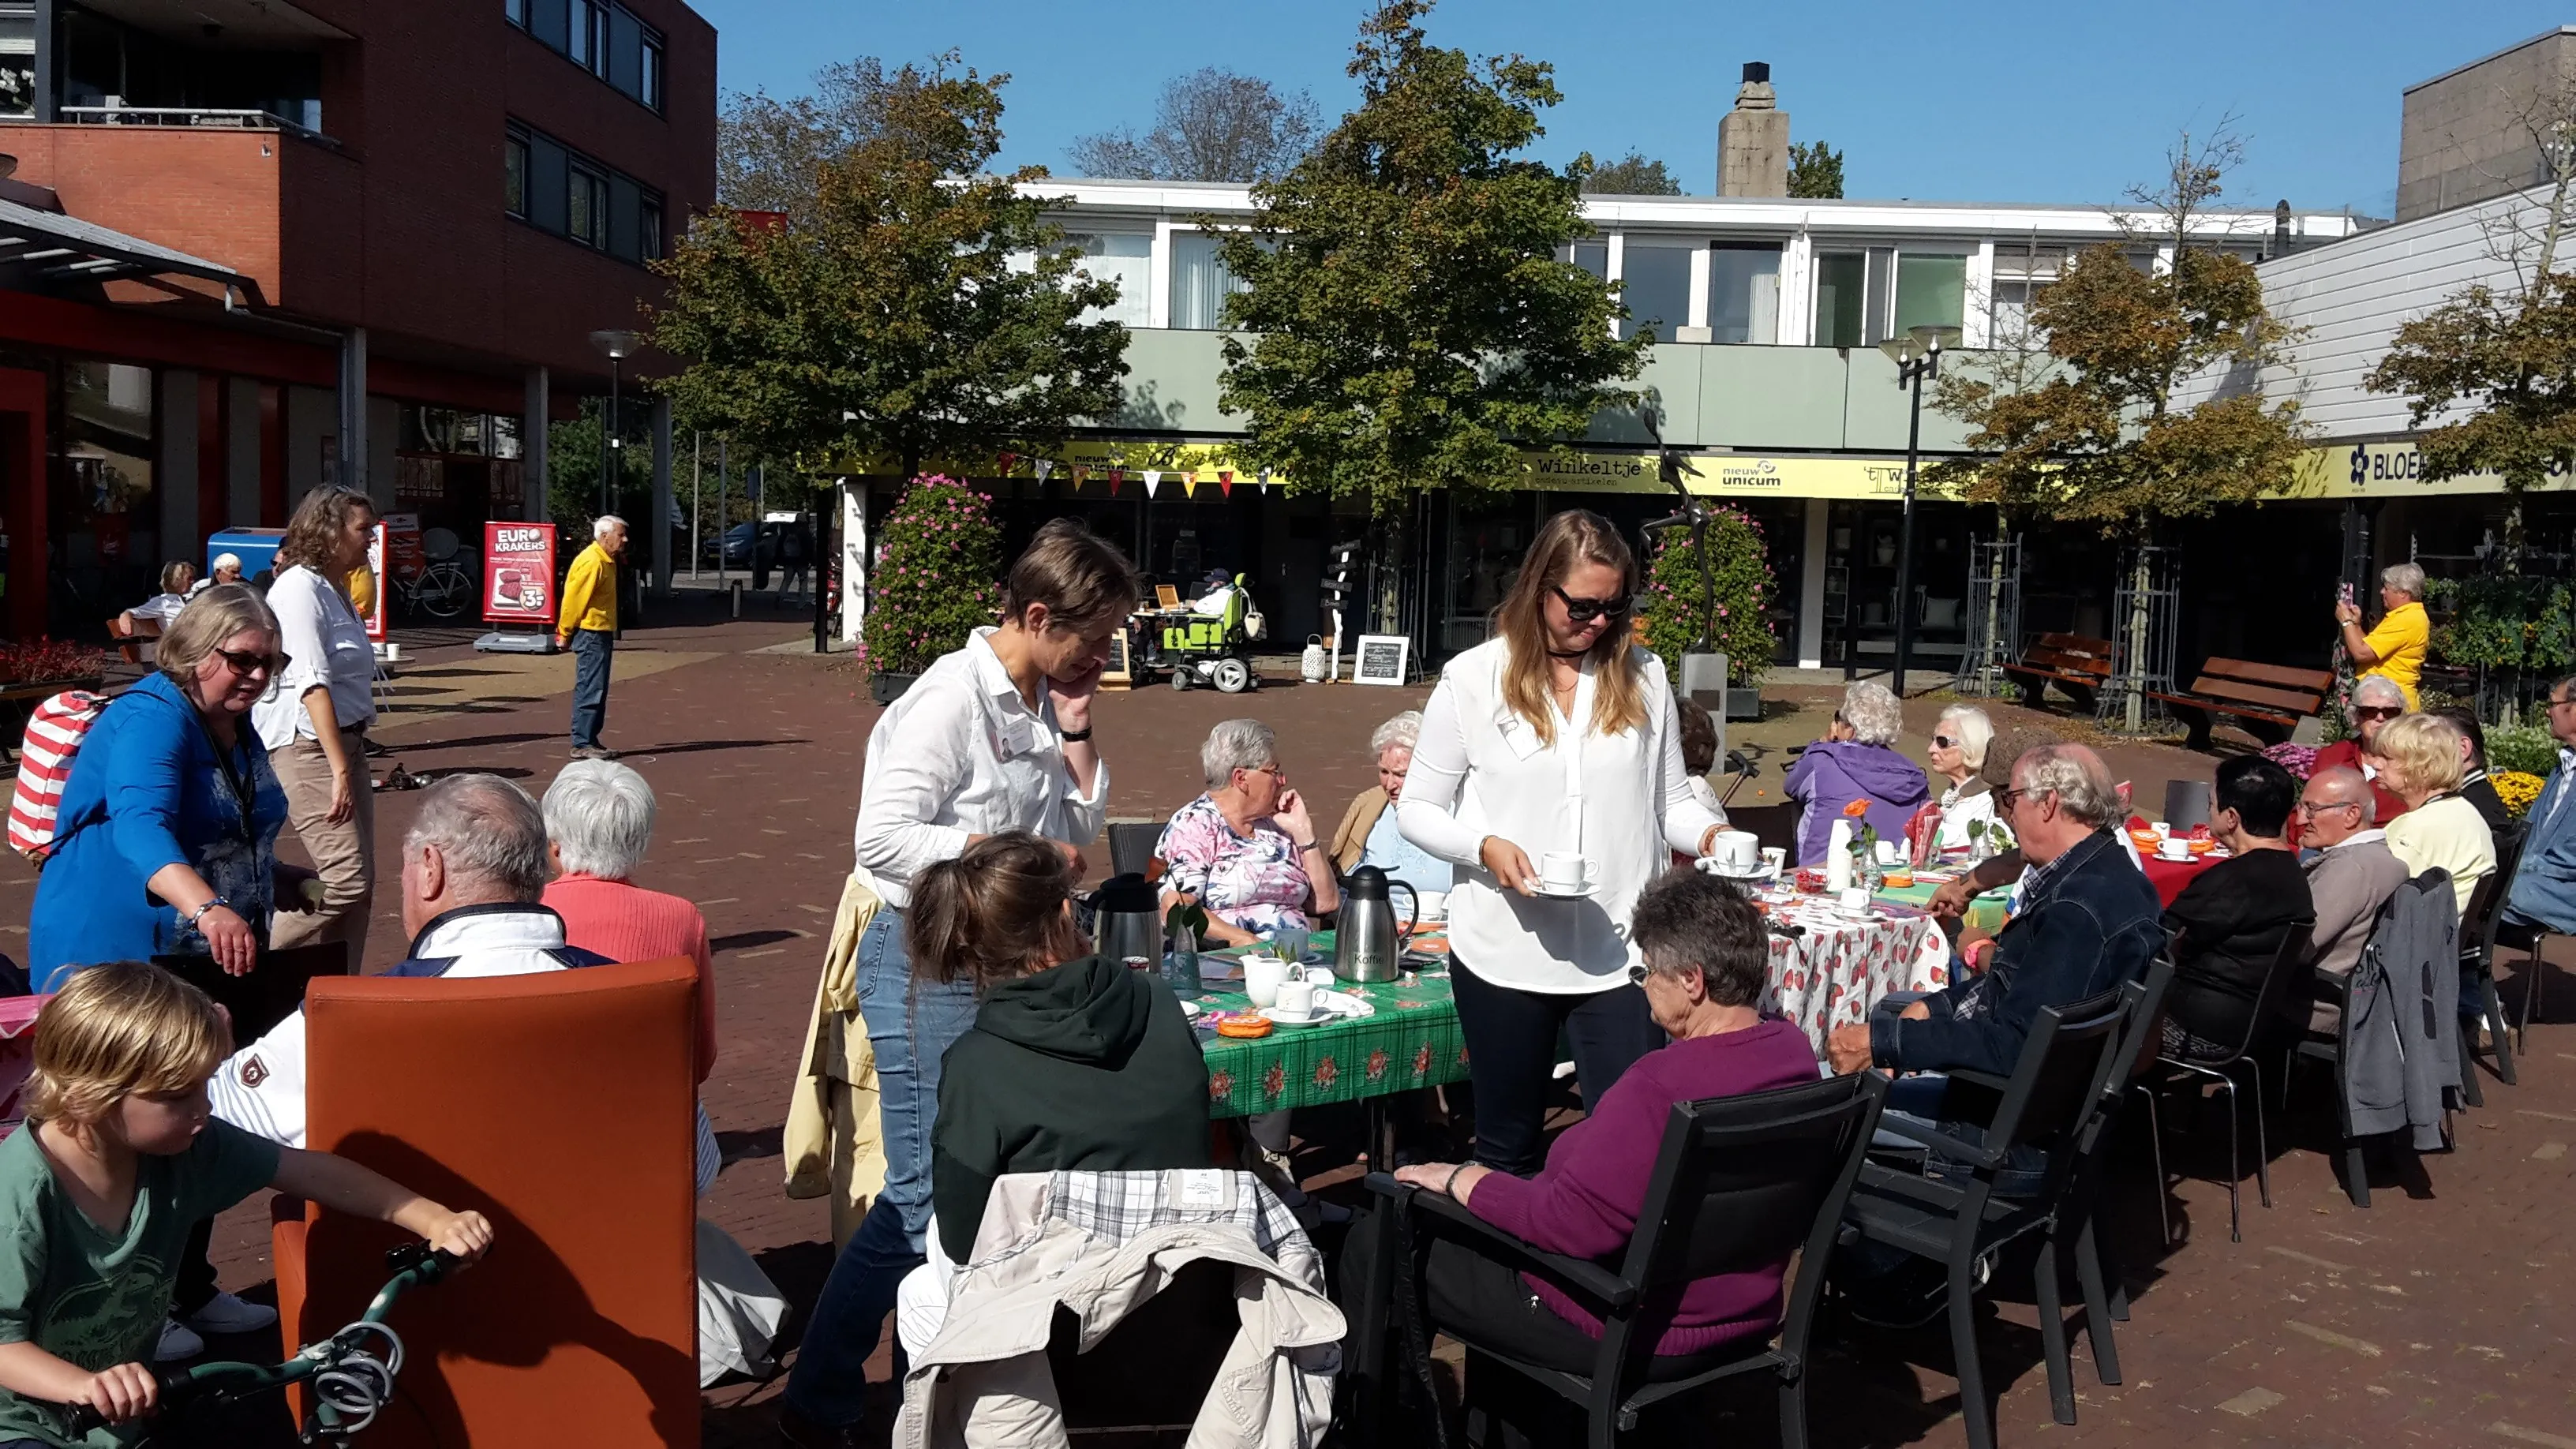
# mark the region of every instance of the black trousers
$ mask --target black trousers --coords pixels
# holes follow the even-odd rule
[[[1483,981],[1465,962],[1453,959],[1450,977],[1475,1096],[1477,1162],[1522,1177],[1534,1176],[1544,1164],[1544,1115],[1560,1034],[1569,1042],[1584,1102],[1593,1103],[1637,1060],[1669,1039],[1653,1020],[1642,988],[1624,983],[1608,991],[1576,995],[1524,991]]]
[[[1473,1324],[1479,1341],[1514,1358],[1568,1372],[1589,1374],[1597,1357],[1599,1341],[1546,1306],[1511,1267],[1478,1256],[1460,1244],[1445,1239],[1433,1242],[1427,1257],[1424,1282],[1434,1332],[1447,1325]],[[1361,1215],[1352,1225],[1343,1248],[1340,1287],[1345,1316],[1357,1324],[1365,1311],[1365,1287],[1376,1260],[1378,1227],[1375,1211]]]

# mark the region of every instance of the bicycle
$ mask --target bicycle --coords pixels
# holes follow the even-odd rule
[[[385,1320],[396,1300],[413,1287],[436,1283],[466,1265],[466,1259],[415,1242],[389,1250],[385,1259],[392,1275],[356,1321],[276,1365],[216,1361],[157,1372],[160,1416],[181,1412],[192,1402],[222,1404],[309,1381],[312,1401],[299,1437],[301,1443],[345,1449],[351,1437],[366,1429],[392,1397],[405,1354],[400,1335]],[[95,1409],[84,1405],[73,1410],[72,1432],[83,1436],[105,1422]]]
[[[430,564],[412,580],[395,582],[397,596],[407,610],[440,620],[457,618],[474,599],[477,586],[471,574],[453,559],[443,559]]]

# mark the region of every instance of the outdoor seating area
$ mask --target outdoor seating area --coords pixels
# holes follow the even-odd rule
[[[2213,725],[2219,717],[2234,718],[2266,746],[2285,743],[2302,722],[2316,717],[2336,682],[2331,670],[2300,669],[2215,657],[2206,660],[2186,693],[2146,692],[2149,698],[2168,704],[2189,727],[2188,749],[2209,750]]]
[[[2018,660],[2004,663],[2001,668],[2020,690],[2024,704],[2041,708],[2051,685],[2071,701],[2079,712],[2088,713],[2093,709],[2099,692],[2113,674],[2113,646],[2110,640],[2050,631],[2025,645]]]

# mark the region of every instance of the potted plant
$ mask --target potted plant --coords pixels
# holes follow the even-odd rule
[[[891,705],[935,659],[962,646],[974,628],[992,622],[1000,598],[1000,535],[989,499],[964,483],[942,475],[923,475],[912,480],[881,528],[882,550],[869,581],[869,606],[862,634],[873,699]]]
[[[1664,533],[1650,561],[1641,617],[1644,642],[1662,659],[1676,693],[1682,689],[1680,660],[1699,651],[1704,623],[1710,649],[1728,659],[1725,718],[1759,718],[1758,683],[1777,646],[1768,611],[1773,579],[1761,526],[1740,508],[1710,508],[1704,544],[1709,556],[1705,587],[1699,553],[1687,533],[1677,528]]]

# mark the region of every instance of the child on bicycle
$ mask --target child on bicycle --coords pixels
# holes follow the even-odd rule
[[[342,1157],[278,1146],[210,1117],[206,1081],[230,1051],[228,1023],[206,995],[151,964],[120,962],[87,967],[71,977],[38,1017],[24,1128],[0,1144],[0,1447],[121,1444],[133,1436],[110,1426],[83,1438],[72,1433],[69,1405],[89,1405],[111,1426],[128,1424],[156,1408],[157,1382],[148,1364],[171,1295],[175,1266],[192,1225],[266,1187],[304,1197],[341,1212],[391,1222],[454,1254],[479,1258],[493,1234],[480,1213],[452,1212]]]

